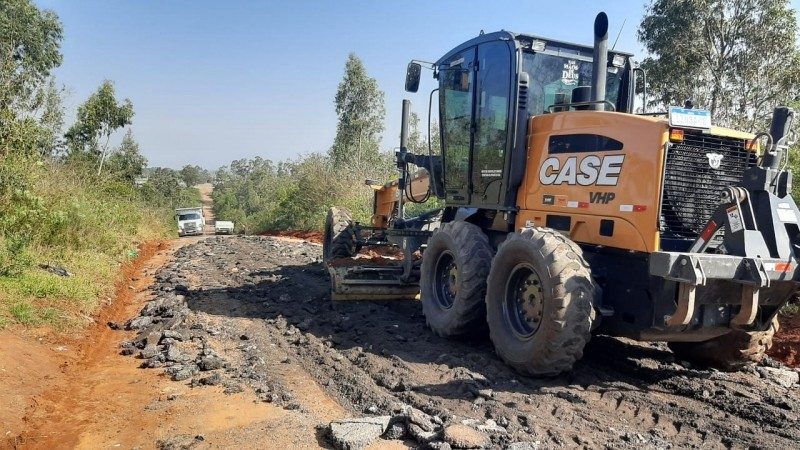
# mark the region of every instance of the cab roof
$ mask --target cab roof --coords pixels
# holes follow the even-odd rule
[[[507,41],[518,41],[521,47],[530,49],[532,41],[544,41],[547,46],[556,47],[567,52],[565,56],[572,54],[586,58],[592,58],[593,54],[593,46],[582,45],[526,34],[517,33],[501,30],[501,31],[489,33],[484,33],[461,44],[448,52],[436,62],[437,67],[454,55],[460,53],[468,48],[484,43],[498,40]],[[609,54],[614,54],[623,55],[629,58],[634,54],[614,50],[614,51],[609,50]]]

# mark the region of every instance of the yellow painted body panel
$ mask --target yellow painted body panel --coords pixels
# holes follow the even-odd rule
[[[658,220],[665,147],[668,138],[669,126],[663,119],[612,112],[579,111],[548,114],[531,118],[529,123],[528,148],[525,178],[518,192],[518,205],[520,209],[516,223],[517,229],[529,222],[536,226],[546,226],[547,214],[571,217],[570,237],[577,242],[600,245],[650,253],[659,249]],[[590,155],[600,157],[624,155],[615,185],[546,184],[542,183],[540,170],[547,159],[556,157],[563,169],[568,158],[576,158],[579,166],[583,158]],[[622,150],[596,151],[588,152],[578,149],[573,153],[550,154],[548,150],[550,136],[565,134],[594,134],[608,137],[624,143]],[[603,218],[614,220],[614,231],[611,237],[600,235],[600,222]],[[614,194],[614,198],[606,203],[591,203],[593,194]],[[634,211],[623,205],[644,205],[645,209]],[[552,178],[553,170],[543,170],[544,176]],[[545,202],[545,196],[552,196],[551,204]]]
[[[669,125],[666,119],[612,112],[580,111],[556,113],[532,117],[529,121],[528,147],[525,179],[518,192],[518,205],[520,209],[516,223],[517,229],[529,222],[537,226],[546,226],[548,215],[570,216],[571,220],[569,235],[576,242],[606,246],[635,251],[650,252],[660,250],[658,227],[666,147],[669,137]],[[555,174],[553,158],[558,159],[558,169],[564,169],[568,158],[575,158],[578,170],[585,156],[599,158],[623,159],[619,170],[615,185],[581,184],[577,182],[564,182],[564,176],[559,183],[546,184],[542,181],[542,177],[552,180]],[[624,143],[621,150],[588,151],[579,147],[568,153],[551,153],[548,148],[551,136],[589,134],[605,136]],[[713,135],[752,140],[753,134],[713,126],[708,132]],[[614,220],[613,236],[600,235],[601,219]],[[597,194],[608,196],[613,193],[613,199],[607,202],[598,201]],[[542,168],[550,158],[549,168]]]
[[[388,227],[389,222],[396,212],[398,207],[399,195],[398,179],[383,185],[372,186],[374,190],[373,213],[371,220],[371,226],[378,228],[384,228]],[[428,192],[430,185],[429,173],[425,170],[419,170],[410,176],[408,181],[409,186],[406,190],[405,201],[407,202],[423,200]]]

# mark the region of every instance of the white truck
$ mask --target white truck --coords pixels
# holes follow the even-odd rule
[[[203,214],[202,206],[198,207],[184,208],[178,208],[175,210],[179,236],[198,235],[202,235],[204,232],[205,221]]]
[[[233,234],[234,230],[234,222],[230,221],[224,221],[216,220],[215,223],[215,234]]]

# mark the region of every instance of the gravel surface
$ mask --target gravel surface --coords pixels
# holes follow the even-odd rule
[[[320,245],[271,237],[212,237],[177,250],[174,261],[156,273],[155,296],[135,319],[110,326],[138,330],[138,338],[122,344],[121,352],[142,359],[142,367],[162,370],[173,380],[199,388],[219,384],[229,393],[251,390],[260,400],[303,412],[310,407],[307,398],[288,374],[302,370],[355,417],[376,417],[378,421],[326,424],[329,443],[339,448],[358,448],[378,435],[432,448],[485,447],[529,448],[576,447],[596,448],[745,447],[794,448],[800,438],[798,373],[772,360],[738,373],[699,370],[675,359],[663,344],[646,344],[595,335],[573,372],[558,377],[540,379],[523,376],[506,367],[495,355],[487,336],[466,342],[439,338],[427,329],[418,301],[331,303],[328,280],[321,258]],[[358,444],[341,444],[349,429],[357,432]]]

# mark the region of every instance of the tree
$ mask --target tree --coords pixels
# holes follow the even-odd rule
[[[72,151],[87,151],[99,159],[98,168],[98,176],[102,171],[104,161],[108,152],[110,139],[114,132],[119,129],[131,124],[134,113],[131,101],[126,98],[121,104],[117,101],[113,83],[106,79],[98,89],[78,108],[77,121],[68,131],[66,135]]]
[[[368,75],[362,61],[356,55],[351,53],[348,57],[345,66],[345,74],[339,85],[335,99],[336,113],[338,117],[337,133],[329,154],[336,168],[349,164],[361,168],[365,168],[378,159],[381,134],[384,129],[383,121],[385,116],[384,99],[384,94],[378,87],[377,81]]]
[[[182,189],[180,176],[179,176],[177,171],[167,168],[158,167],[152,172],[148,178],[147,184],[153,188],[157,194],[166,199],[170,199],[178,197],[180,192]]]
[[[697,106],[709,109],[717,124],[749,130],[761,130],[767,126],[773,107],[796,98],[800,89],[800,52],[797,47],[797,24],[794,10],[790,6],[788,0],[652,0],[638,29],[638,36],[651,56],[644,60],[643,66],[647,71],[651,102],[661,106],[679,104],[691,98]]]
[[[210,173],[206,170],[201,167],[194,165],[185,165],[179,172],[182,179],[186,184],[188,186],[194,186],[201,183],[209,182],[212,177]]]
[[[147,160],[140,152],[139,144],[134,140],[131,129],[129,129],[124,136],[118,148],[108,156],[108,166],[109,172],[118,178],[127,182],[132,183],[142,174],[147,164]]]
[[[422,134],[420,127],[420,121],[419,117],[415,112],[411,112],[409,118],[408,151],[417,154],[428,154],[428,149],[427,136]]]
[[[60,50],[60,43],[63,37],[63,28],[55,13],[48,10],[40,10],[29,0],[5,0],[0,3],[0,57],[0,109],[12,109],[21,107],[23,103],[29,101],[45,83],[52,69],[60,65],[62,61]]]
[[[52,11],[40,10],[29,0],[5,0],[0,3],[0,153],[7,155],[12,151],[43,154],[52,153],[56,145],[63,114],[60,92],[52,80],[48,83],[52,69],[61,64],[60,42],[63,36],[63,30],[57,16]]]

